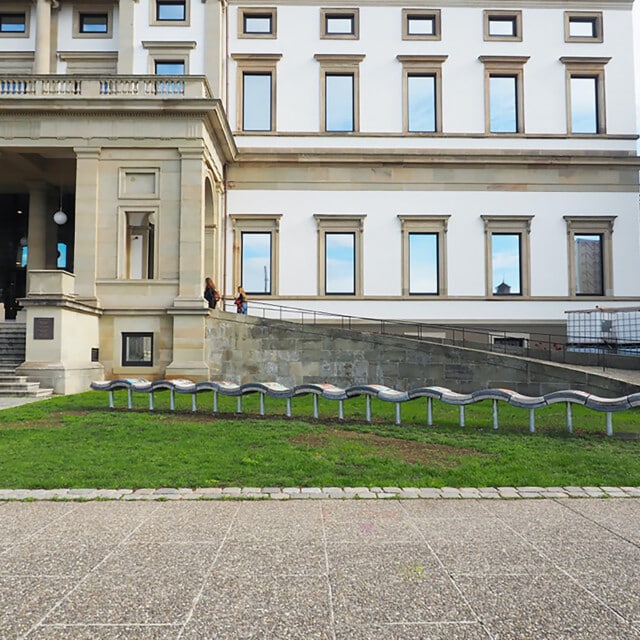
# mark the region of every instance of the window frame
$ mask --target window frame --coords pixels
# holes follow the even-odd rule
[[[359,75],[359,64],[365,59],[365,54],[348,54],[344,55],[328,54],[315,54],[314,59],[320,63],[320,132],[325,133],[343,135],[359,132],[360,124]],[[327,112],[326,93],[326,79],[327,75],[350,75],[354,78],[352,87],[353,95],[353,126],[351,130],[327,130],[326,121]]]
[[[428,40],[437,41],[441,40],[441,9],[418,9],[402,8],[402,40]],[[433,19],[434,25],[434,34],[413,34],[409,33],[409,22],[411,18],[421,19],[419,18],[429,18]]]
[[[233,290],[238,286],[244,286],[241,280],[242,272],[242,233],[271,233],[271,283],[271,293],[252,293],[252,297],[263,298],[272,298],[279,295],[279,233],[282,214],[229,214],[232,223],[233,245],[233,280],[235,284]]]
[[[18,14],[24,16],[24,31],[20,32],[4,31],[0,31],[0,38],[30,38],[30,32],[31,10],[30,3],[22,4],[13,3],[11,4],[3,5],[0,11],[0,17]]]
[[[414,298],[420,296],[431,298],[436,297],[444,297],[448,295],[447,254],[447,234],[450,215],[430,215],[398,214],[398,218],[401,224],[402,260],[402,269],[401,292],[402,296]],[[438,268],[437,279],[438,290],[437,294],[427,293],[410,293],[410,258],[409,235],[414,234],[437,234],[438,246]]]
[[[156,76],[155,69],[157,62],[184,62],[184,76],[189,75],[190,51],[196,47],[196,41],[174,41],[170,42],[158,41],[142,41],[142,47],[148,51],[148,73]]]
[[[318,239],[317,288],[319,296],[335,296],[339,298],[350,297],[361,297],[363,293],[364,262],[363,249],[363,237],[365,214],[352,215],[328,214],[313,214],[316,222]],[[326,288],[326,234],[349,234],[354,233],[354,293],[327,293]]]
[[[559,59],[565,66],[567,134],[578,136],[593,136],[606,134],[606,108],[605,85],[605,66],[610,61],[611,57],[574,57],[564,56]],[[597,132],[573,132],[573,122],[571,87],[571,78],[593,78],[596,82],[596,110]]]
[[[521,42],[523,39],[522,14],[522,10],[497,10],[485,9],[483,12],[483,35],[484,41],[498,41]],[[503,22],[509,21],[513,23],[514,29],[513,35],[492,35],[490,32],[490,24],[492,20]]]
[[[283,54],[232,54],[231,58],[236,62],[236,132],[245,135],[263,135],[275,133],[277,128],[277,65]],[[244,130],[244,78],[244,74],[271,75],[271,115],[270,128],[266,130]]]
[[[72,38],[98,38],[109,39],[113,37],[113,12],[112,5],[104,5],[96,4],[86,8],[82,5],[73,7],[73,29]],[[107,30],[104,32],[84,32],[81,30],[82,26],[82,18],[87,15],[106,15],[107,21]]]
[[[153,281],[158,279],[160,261],[159,256],[159,209],[158,205],[140,206],[125,206],[118,207],[118,226],[119,230],[116,249],[117,255],[117,279],[132,282]],[[143,265],[143,278],[131,278],[131,270],[129,229],[143,226],[130,224],[130,216],[140,216],[144,216],[146,223],[153,228],[151,244],[147,236],[146,253],[146,259]]]
[[[613,252],[612,237],[616,216],[591,216],[563,215],[566,224],[568,269],[569,277],[569,296],[582,299],[590,297],[598,299],[614,295],[613,268]],[[602,235],[602,294],[583,294],[577,293],[576,282],[574,239],[576,235]]]
[[[149,2],[150,12],[150,26],[190,26],[190,0],[153,0]],[[158,18],[158,10],[160,5],[165,3],[168,4],[183,4],[185,11],[185,18],[182,20],[167,20]]]
[[[480,56],[478,60],[484,64],[485,104],[485,135],[498,136],[521,135],[525,134],[524,101],[524,67],[530,56]],[[515,77],[516,83],[516,132],[497,132],[491,131],[490,77]]]
[[[121,367],[153,367],[155,358],[154,357],[155,341],[153,332],[121,332]],[[127,350],[127,341],[131,338],[151,338],[151,357],[149,361],[141,360],[128,360],[126,356]]]
[[[403,129],[404,133],[419,135],[426,135],[442,132],[442,65],[447,59],[448,55],[396,55],[397,60],[402,64]],[[424,131],[409,131],[409,80],[410,76],[433,76],[435,80],[435,99],[434,103],[435,113],[435,128],[434,132]]]
[[[485,240],[485,293],[486,297],[497,300],[510,300],[515,298],[531,297],[531,254],[530,241],[531,223],[534,217],[533,215],[492,215],[486,214],[481,216],[484,224]],[[494,234],[503,235],[520,235],[520,293],[507,295],[495,293],[493,289],[493,246],[492,239]]]
[[[572,11],[564,11],[564,34],[565,42],[584,43],[602,43],[604,38],[603,33],[603,14],[599,11],[592,12]],[[572,36],[570,30],[572,20],[579,22],[592,22],[594,26],[594,36]]]
[[[359,40],[359,8],[320,8],[320,39],[338,39]],[[334,17],[338,18],[343,17],[351,17],[352,21],[352,33],[332,33],[327,31],[327,21]]]
[[[277,7],[239,7],[237,11],[238,18],[237,29],[237,35],[238,39],[277,39]],[[246,17],[266,17],[269,16],[271,28],[268,33],[257,33],[245,31]]]

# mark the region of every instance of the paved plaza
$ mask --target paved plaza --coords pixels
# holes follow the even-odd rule
[[[640,499],[629,498],[470,499],[412,500],[149,500],[0,502],[0,638],[60,639],[293,639],[573,640],[640,639]]]

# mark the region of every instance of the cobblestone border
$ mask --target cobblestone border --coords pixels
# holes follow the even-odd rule
[[[151,500],[223,500],[227,499],[246,500],[254,499],[271,500],[322,499],[524,499],[547,498],[640,498],[640,487],[571,487],[546,487],[524,486],[522,487],[445,488],[353,487],[287,487],[283,488],[275,487],[180,488],[102,489],[4,490],[0,490],[0,501],[48,501],[119,500],[128,501]]]

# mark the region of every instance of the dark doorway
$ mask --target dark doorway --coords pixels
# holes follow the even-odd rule
[[[0,302],[4,303],[5,309],[5,318],[11,320],[16,318],[17,312],[20,308],[18,300],[26,295],[27,234],[28,230],[28,194],[1,194],[0,199]]]

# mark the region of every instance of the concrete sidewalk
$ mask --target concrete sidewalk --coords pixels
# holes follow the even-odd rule
[[[185,501],[0,502],[0,638],[58,639],[279,639],[526,640],[640,639],[640,499],[593,499],[523,500],[397,500]]]

